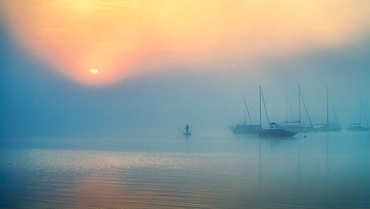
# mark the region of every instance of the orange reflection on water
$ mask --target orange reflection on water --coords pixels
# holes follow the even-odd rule
[[[124,188],[117,185],[109,184],[109,177],[102,178],[104,177],[97,178],[99,177],[89,176],[77,182],[77,183],[73,188],[74,197],[70,199],[72,205],[78,205],[84,207],[107,207],[111,208],[113,207],[117,208],[123,206],[123,204],[128,207],[131,207],[135,205],[130,206],[130,202],[127,198],[126,191],[122,190]]]

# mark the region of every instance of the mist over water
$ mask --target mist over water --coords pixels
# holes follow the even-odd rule
[[[3,73],[1,84],[1,110],[3,119],[1,123],[2,130],[0,134],[7,137],[28,136],[109,136],[121,136],[131,132],[136,133],[163,131],[165,133],[184,126],[187,122],[200,130],[222,131],[228,127],[244,121],[243,98],[244,93],[254,123],[258,123],[258,87],[262,86],[270,119],[279,123],[287,120],[287,98],[290,101],[294,116],[298,116],[298,85],[300,85],[305,102],[313,123],[326,123],[326,89],[328,88],[331,101],[340,124],[344,128],[359,120],[359,102],[363,105],[366,116],[369,116],[369,72],[370,66],[368,61],[369,47],[367,38],[334,50],[330,49],[303,53],[284,58],[258,57],[259,64],[246,62],[230,63],[226,66],[210,65],[187,65],[181,62],[174,65],[163,66],[163,71],[138,76],[107,86],[85,86],[74,82],[65,77],[61,77],[41,61],[36,59],[17,46],[3,27],[1,31],[2,55],[0,65]],[[262,125],[267,127],[267,120]],[[308,120],[305,116],[301,120]]]
[[[226,134],[203,136],[195,136],[187,140],[182,136],[174,136],[170,138],[113,139],[101,138],[100,143],[88,144],[77,140],[58,141],[65,145],[57,144],[58,139],[48,138],[52,143],[34,139],[37,145],[43,143],[46,147],[1,148],[2,163],[0,168],[2,175],[2,186],[1,207],[124,207],[137,208],[158,207],[165,208],[170,207],[229,208],[282,207],[325,208],[330,207],[365,208],[370,206],[368,197],[370,193],[369,170],[369,133],[345,132],[342,133],[311,133],[304,137],[301,133],[293,139],[262,139],[255,136],[246,136]]]
[[[330,25],[318,26],[326,29],[324,35],[306,36],[286,42],[287,36],[269,40],[269,46],[255,40],[266,37],[253,37],[264,32],[253,33],[248,41],[237,43],[230,40],[220,43],[206,49],[200,47],[192,56],[180,59],[174,54],[161,54],[162,65],[155,65],[144,57],[138,61],[145,63],[143,68],[123,79],[108,77],[116,82],[104,85],[87,85],[70,78],[50,64],[48,58],[58,58],[55,54],[41,58],[25,49],[21,37],[16,35],[0,19],[0,207],[9,208],[69,207],[184,208],[370,208],[370,177],[369,131],[357,132],[346,131],[350,124],[360,122],[365,128],[370,118],[370,83],[369,40],[368,29],[359,31],[367,18],[360,16],[363,22],[356,27],[349,27],[351,32],[331,36],[335,32],[348,30],[347,26]],[[244,122],[251,124],[244,112],[244,97],[249,109],[253,124],[259,124],[259,89],[261,85],[270,122],[284,124],[285,120],[298,120],[298,85],[301,90],[312,124],[327,123],[327,90],[329,94],[329,120],[333,122],[337,119],[342,131],[330,133],[320,132],[299,133],[292,138],[276,139],[259,138],[255,135],[236,135],[232,133],[231,127]],[[192,131],[191,137],[185,137],[182,131],[187,123]],[[302,125],[309,125],[309,118],[302,109]],[[261,126],[268,129],[268,122],[263,109]],[[222,51],[222,44],[233,42]],[[208,50],[212,52],[205,57],[200,56]],[[69,68],[67,74],[75,71]],[[364,109],[360,113],[360,103]],[[81,80],[85,78],[74,75]],[[219,53],[212,54],[214,49]]]

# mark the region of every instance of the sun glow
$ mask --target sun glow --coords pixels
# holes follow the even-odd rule
[[[361,30],[368,27],[370,1],[364,0],[353,1],[339,0],[320,1],[316,0],[301,0],[267,1],[247,0],[243,1],[213,0],[190,1],[186,0],[121,0],[81,0],[77,1],[69,0],[32,0],[0,1],[0,21],[10,28],[12,36],[19,44],[63,74],[81,83],[91,85],[109,84],[129,77],[159,69],[164,65],[179,64],[204,64],[218,62],[217,65],[232,63],[236,61],[249,62],[259,56],[294,56],[300,52],[325,47],[334,47],[356,39],[357,34],[365,34]],[[95,63],[102,71],[90,69],[90,63]],[[99,76],[90,76],[99,72]]]
[[[100,71],[96,68],[91,68],[90,71],[92,74],[96,74]]]

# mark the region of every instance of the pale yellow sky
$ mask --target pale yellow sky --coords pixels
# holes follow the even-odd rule
[[[105,84],[158,69],[165,65],[180,63],[192,65],[201,63],[205,64],[217,61],[220,65],[241,60],[247,60],[260,55],[276,57],[293,56],[303,52],[325,48],[335,48],[354,42],[369,33],[370,13],[370,0],[304,0],[300,1],[292,0],[240,0],[236,1],[222,0],[137,0],[133,1],[69,0],[50,1],[46,0],[13,0],[0,3],[2,18],[11,31],[14,38],[19,44],[62,74],[84,84]],[[93,74],[89,71],[92,67],[99,69],[99,73]]]

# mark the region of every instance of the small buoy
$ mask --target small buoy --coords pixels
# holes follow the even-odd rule
[[[304,139],[305,138],[308,136],[304,135]]]

